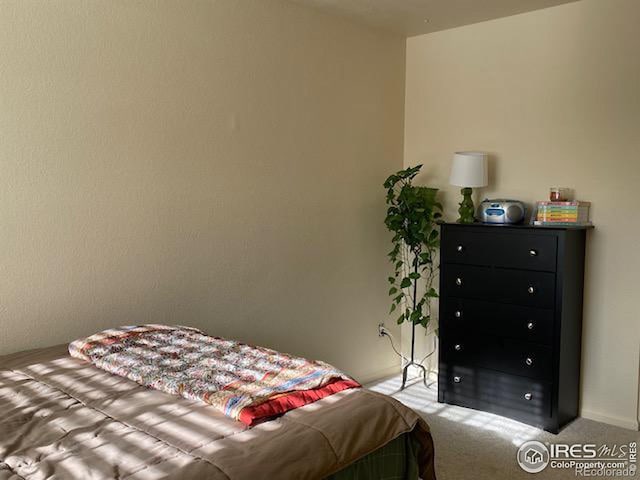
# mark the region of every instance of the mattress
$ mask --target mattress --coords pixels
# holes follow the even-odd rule
[[[0,480],[81,479],[294,479],[318,479],[331,476],[409,432],[417,447],[415,453],[421,477],[427,480],[435,479],[433,467],[433,443],[427,424],[416,413],[390,397],[363,389],[344,390],[314,403],[291,411],[276,419],[251,427],[224,416],[208,405],[143,387],[132,381],[109,373],[69,356],[65,344],[56,347],[19,353],[0,358]]]

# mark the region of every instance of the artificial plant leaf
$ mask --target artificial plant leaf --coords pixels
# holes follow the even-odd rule
[[[384,183],[387,196],[387,213],[384,222],[393,235],[393,249],[388,255],[391,263],[395,265],[394,277],[389,277],[390,288],[389,295],[393,297],[391,313],[402,303],[404,312],[398,319],[398,323],[411,320],[415,324],[427,324],[428,320],[424,313],[429,308],[431,299],[437,297],[437,293],[433,287],[434,267],[439,268],[434,264],[435,250],[439,244],[439,235],[437,228],[441,216],[442,205],[435,199],[439,189],[412,185],[412,181],[420,172],[422,165],[417,165],[399,171],[389,176]],[[420,279],[425,283],[425,293],[412,300],[402,292],[411,286],[416,287],[416,282]],[[402,270],[409,266],[413,272],[405,276]],[[415,271],[427,272],[421,274]]]
[[[384,187],[388,189],[395,185],[399,179],[399,175],[397,174],[393,174],[388,177],[385,181],[383,185]]]

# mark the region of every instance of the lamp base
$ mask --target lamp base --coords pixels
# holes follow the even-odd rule
[[[463,224],[471,224],[475,222],[474,213],[474,204],[471,196],[472,194],[472,188],[466,187],[461,189],[461,194],[463,195],[463,199],[459,206],[458,212],[460,217],[456,222]]]

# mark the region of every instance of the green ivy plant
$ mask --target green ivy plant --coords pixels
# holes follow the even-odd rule
[[[401,312],[396,323],[411,322],[414,326],[420,324],[426,329],[431,320],[431,300],[439,296],[433,284],[438,269],[434,261],[440,244],[438,224],[442,216],[442,206],[436,199],[438,189],[412,185],[413,178],[420,172],[422,164],[396,172],[385,180],[384,186],[387,190],[386,202],[388,207],[384,225],[393,233],[393,249],[387,254],[394,267],[394,274],[387,279],[391,285],[389,295],[393,298],[390,313]],[[418,295],[418,282],[423,284],[423,295]]]

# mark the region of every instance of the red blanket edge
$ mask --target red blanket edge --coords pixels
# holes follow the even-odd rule
[[[262,421],[285,413],[290,410],[301,407],[343,390],[362,387],[359,383],[353,380],[347,380],[338,378],[323,386],[313,389],[298,391],[293,391],[282,395],[255,406],[245,407],[241,412],[238,420],[250,427]]]

